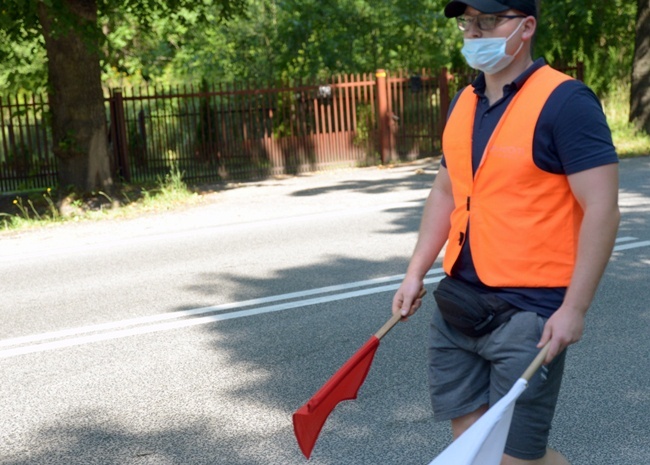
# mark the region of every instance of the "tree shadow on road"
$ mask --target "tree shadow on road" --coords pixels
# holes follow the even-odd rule
[[[248,437],[227,432],[230,428],[219,431],[219,418],[211,417],[186,419],[181,417],[174,423],[162,425],[157,430],[145,432],[130,431],[111,419],[111,411],[78,412],[78,415],[57,420],[55,424],[43,426],[36,434],[32,443],[22,456],[2,457],[2,465],[151,465],[155,464],[178,465],[213,465],[218,464],[247,465],[264,462],[251,453],[250,448],[256,444],[265,441],[263,437]],[[267,444],[270,453],[276,446]]]
[[[299,190],[291,195],[298,197],[309,197],[321,195],[333,192],[346,191],[353,191],[357,193],[371,194],[381,194],[389,191],[426,189],[431,187],[434,177],[434,172],[430,170],[418,169],[411,176],[404,178],[384,178],[379,181],[375,180],[354,180],[344,181],[331,185]]]
[[[590,313],[585,340],[573,348],[551,444],[558,444],[576,464],[643,463],[650,460],[649,452],[642,445],[650,431],[644,406],[650,398],[650,376],[642,367],[650,350],[647,341],[650,323],[647,271],[650,261],[647,248],[614,254],[598,298]],[[215,335],[215,349],[226,352],[233,366],[265,368],[271,375],[259,384],[238,387],[232,398],[253,399],[277,407],[286,414],[286,423],[274,433],[291,447],[290,415],[316,391],[387,319],[390,293],[359,297],[348,303],[329,302],[306,308],[256,316],[256,326],[243,318],[208,326],[204,329]],[[428,312],[425,308],[408,324],[401,324],[382,342],[369,376],[356,401],[340,404],[329,419],[316,447],[313,463],[321,464],[428,463],[450,439],[444,426],[433,422],[427,398],[425,350]],[[329,261],[308,267],[281,270],[269,279],[252,278],[241,275],[203,275],[194,291],[202,293],[224,278],[260,296],[289,291],[283,283],[296,282],[318,270],[318,282],[312,287],[336,284],[338,276],[366,269],[368,276],[386,276],[386,270],[403,269],[405,257],[386,260],[362,260],[334,257]],[[627,206],[619,235],[630,235],[646,241],[638,232],[646,230],[647,203],[647,198],[638,205]],[[406,209],[391,225],[395,232],[413,232],[414,219],[419,217],[419,208]],[[579,442],[575,441],[574,424],[584,424]],[[300,463],[300,455],[294,442],[295,453],[287,463]],[[387,443],[373,452],[368,444],[383,444],[378,435]],[[337,188],[364,188],[359,183]],[[599,439],[594,441],[595,428]]]
[[[255,401],[283,412],[284,420],[272,434],[281,443],[286,444],[286,463],[304,463],[293,434],[291,416],[390,316],[391,291],[340,301],[325,302],[256,316],[254,323],[248,318],[239,318],[204,326],[206,332],[214,335],[214,350],[226,355],[228,365],[246,370],[262,370],[270,375],[263,379],[230,391],[231,397],[245,403]],[[424,311],[410,323],[398,325],[390,336],[382,341],[369,375],[361,390],[359,399],[339,405],[327,422],[311,461],[315,464],[343,465],[425,463],[449,440],[447,424],[434,424],[427,394],[425,342],[428,312]],[[230,282],[246,292],[238,298],[245,301],[249,295],[268,296],[341,284],[341,276],[363,276],[369,279],[403,272],[407,257],[396,257],[386,260],[366,260],[339,256],[304,267],[279,269],[272,278],[257,278],[243,275],[218,273],[200,275],[192,290],[203,296],[216,291],[219,283]],[[324,298],[337,292],[322,292]],[[405,462],[405,450],[410,459]],[[398,285],[399,279],[390,282]]]

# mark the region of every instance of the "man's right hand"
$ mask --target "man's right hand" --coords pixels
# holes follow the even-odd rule
[[[419,309],[422,303],[422,298],[424,295],[424,290],[423,281],[420,279],[410,279],[406,278],[402,283],[394,296],[392,306],[392,311],[393,315],[399,314],[402,318],[404,322]]]

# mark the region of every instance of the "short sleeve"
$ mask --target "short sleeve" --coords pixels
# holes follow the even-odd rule
[[[541,112],[537,125],[533,150],[535,163],[540,168],[549,172],[569,175],[599,166],[619,162],[612,140],[611,132],[600,102],[596,95],[580,81],[572,80],[562,84],[552,93]]]

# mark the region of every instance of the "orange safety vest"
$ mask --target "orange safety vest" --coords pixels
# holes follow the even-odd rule
[[[549,96],[559,84],[572,78],[545,65],[531,75],[510,102],[489,140],[476,173],[472,175],[472,133],[478,98],[470,85],[459,96],[443,134],[443,151],[452,186],[455,207],[451,215],[451,227],[443,264],[445,270],[449,275],[460,253],[471,217],[470,244],[474,265],[479,278],[486,285],[496,287],[565,287],[569,284],[574,268],[579,230],[583,212],[572,193],[566,176],[547,172],[537,167],[533,160],[533,142],[536,125],[541,111]]]

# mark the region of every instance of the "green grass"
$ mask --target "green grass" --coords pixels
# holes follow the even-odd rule
[[[618,155],[622,158],[647,155],[650,155],[650,136],[629,122],[629,101],[630,89],[629,85],[620,85],[603,100],[603,105],[608,122],[612,131],[612,136]]]
[[[57,205],[52,196],[52,190],[48,188],[45,192],[16,197],[0,206],[0,231],[21,230],[49,226],[70,221],[78,222],[133,217],[144,213],[165,211],[181,206],[196,203],[200,198],[198,194],[190,190],[182,179],[182,174],[175,166],[164,178],[159,178],[156,184],[149,187],[123,185],[113,196],[100,191],[82,198],[72,194],[66,197]]]

